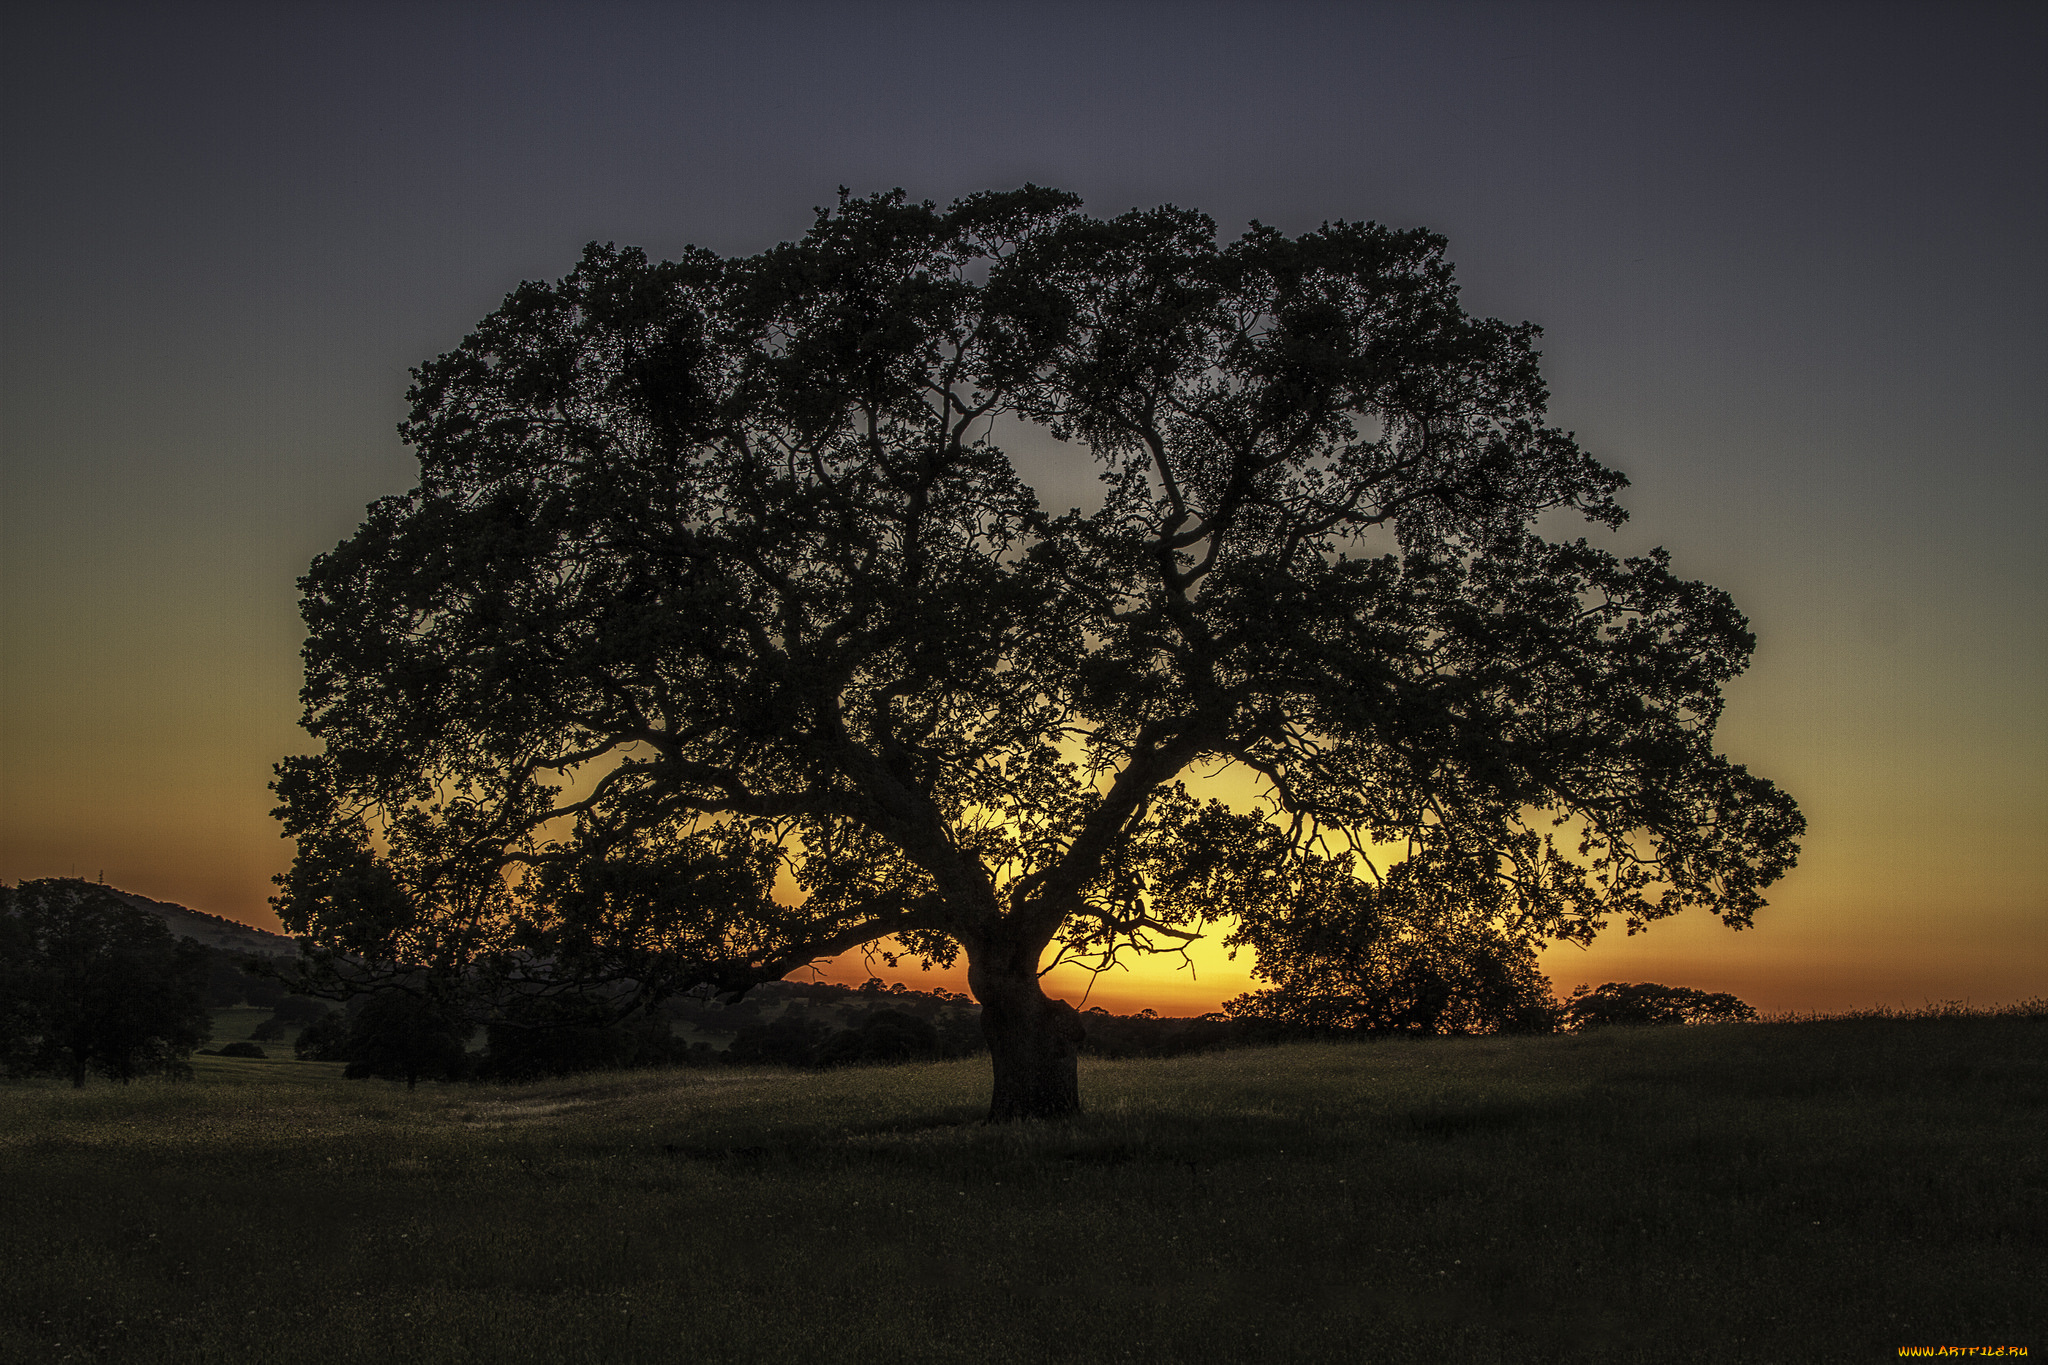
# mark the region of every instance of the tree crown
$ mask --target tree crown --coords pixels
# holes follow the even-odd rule
[[[326,751],[279,767],[280,814],[300,850],[277,903],[284,922],[322,948],[411,966],[572,965],[581,979],[752,982],[890,935],[925,959],[1162,948],[1240,914],[1239,942],[1283,952],[1291,915],[1436,887],[1523,937],[1585,938],[1616,914],[1634,928],[1693,904],[1744,925],[1795,856],[1800,817],[1780,791],[1713,753],[1720,686],[1744,668],[1754,641],[1724,594],[1674,577],[1662,552],[1631,559],[1534,534],[1535,519],[1563,509],[1612,527],[1623,481],[1547,422],[1533,328],[1467,317],[1437,235],[1340,222],[1294,238],[1259,225],[1225,245],[1206,216],[1169,207],[1095,220],[1068,194],[1032,187],[937,208],[896,194],[839,199],[800,241],[742,260],[692,250],[673,263],[595,244],[559,284],[525,283],[458,348],[417,370],[404,434],[421,459],[419,487],[373,505],[363,526],[304,578],[306,725]],[[1043,424],[1100,472],[1099,509],[1043,508],[998,441],[1005,418]],[[1243,812],[1189,794],[1182,775],[1214,763],[1256,774],[1266,806]]]

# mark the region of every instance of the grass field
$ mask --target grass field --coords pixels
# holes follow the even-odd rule
[[[816,1073],[723,1070],[623,1073],[515,1087],[346,1082],[333,1064],[196,1058],[192,1083],[0,1085],[0,1358],[34,1362],[1209,1361],[1797,1362],[1894,1360],[1901,1345],[2048,1345],[2048,1022],[1976,1018],[1617,1030],[1578,1036],[1277,1047],[1171,1060],[1083,1063],[1087,1116],[1071,1124],[986,1127],[986,1060]]]

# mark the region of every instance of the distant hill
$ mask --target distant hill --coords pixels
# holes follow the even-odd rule
[[[180,905],[110,888],[127,903],[161,917],[174,935],[190,937],[208,946],[234,952],[296,957],[297,945],[293,939]]]

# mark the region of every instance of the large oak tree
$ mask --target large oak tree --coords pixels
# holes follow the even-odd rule
[[[1220,920],[1271,969],[1311,925],[1385,914],[1389,896],[1455,901],[1511,936],[1584,940],[1617,915],[1631,927],[1699,905],[1743,926],[1796,855],[1801,819],[1790,799],[1713,751],[1721,685],[1745,668],[1753,638],[1723,593],[1672,576],[1662,553],[1631,559],[1534,530],[1546,513],[1617,525],[1620,478],[1547,423],[1533,328],[1466,316],[1437,235],[1343,222],[1294,238],[1262,226],[1223,246],[1206,216],[1171,208],[1094,220],[1067,194],[1031,187],[935,206],[843,195],[802,240],[743,260],[692,250],[672,263],[595,245],[559,284],[525,284],[455,350],[417,370],[404,435],[420,456],[419,487],[385,501],[304,579],[306,724],[325,752],[280,765],[281,816],[299,851],[276,904],[310,948],[373,972],[463,974],[529,990],[603,981],[641,997],[706,981],[734,991],[866,944],[966,967],[994,1058],[993,1118],[1074,1112],[1080,1017],[1039,987],[1048,956],[1170,949]],[[1047,427],[1104,480],[1098,511],[1045,509],[1000,445],[1021,419]],[[1183,778],[1222,764],[1254,774],[1263,805],[1237,810],[1189,794]]]

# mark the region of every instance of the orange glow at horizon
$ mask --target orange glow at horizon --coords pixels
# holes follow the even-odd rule
[[[1889,837],[1887,824],[1853,819],[1870,794],[1843,792],[1842,774],[1757,762],[1804,799],[1815,817],[1801,865],[1772,893],[1754,928],[1736,933],[1699,911],[1658,923],[1634,938],[1612,929],[1587,950],[1561,944],[1543,952],[1540,963],[1561,996],[1580,983],[1645,980],[1732,993],[1765,1011],[1833,1010],[1956,999],[1985,1004],[2031,998],[2048,988],[2048,935],[2042,934],[2041,888],[2048,883],[2042,840],[2029,841],[2031,816],[2010,806],[1984,815],[1977,834],[2005,850],[1934,877],[1918,851]],[[268,906],[269,880],[290,851],[269,819],[268,754],[304,745],[285,715],[244,727],[239,747],[192,729],[177,733],[179,744],[138,755],[129,768],[137,783],[105,793],[93,768],[54,763],[62,746],[8,744],[9,797],[0,813],[0,875],[11,881],[72,874],[272,930],[279,927]],[[1065,964],[1043,978],[1049,995],[1116,1013],[1202,1014],[1258,986],[1248,951],[1231,960],[1220,944],[1229,926],[1219,925],[1181,954],[1134,956],[1099,974]],[[872,974],[913,989],[967,990],[965,967],[924,972],[911,959],[895,970],[855,952],[816,965],[820,977],[856,985]],[[30,801],[18,778],[23,758],[52,762],[50,779]],[[1249,784],[1228,774],[1189,784],[1228,796],[1249,795]]]

